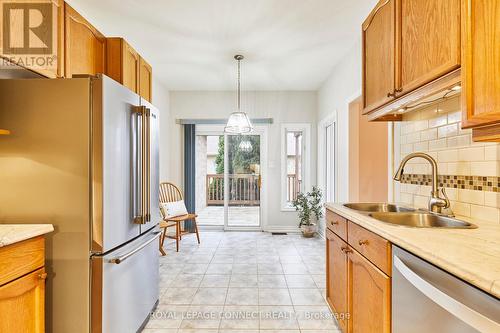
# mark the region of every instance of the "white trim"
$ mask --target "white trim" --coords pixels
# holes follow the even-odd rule
[[[325,171],[326,157],[325,153],[326,147],[326,135],[325,131],[328,126],[333,125],[335,129],[334,138],[334,201],[338,201],[338,173],[339,169],[338,156],[338,139],[339,135],[338,116],[337,109],[327,116],[318,123],[317,132],[317,163],[317,185],[324,193],[326,195],[325,191],[326,187]],[[322,230],[325,223],[325,217],[318,220],[319,230]],[[323,238],[324,234],[320,233]]]
[[[281,126],[280,136],[281,148],[280,152],[281,168],[281,193],[280,208],[282,212],[292,212],[296,211],[293,207],[289,207],[286,202],[287,194],[287,148],[286,131],[299,131],[303,132],[303,147],[304,155],[302,160],[304,170],[303,171],[303,175],[304,191],[309,191],[311,186],[311,151],[313,147],[311,139],[311,123],[282,123]]]
[[[268,226],[263,230],[266,232],[270,232],[291,233],[301,233],[301,231],[298,227],[282,226]]]
[[[394,190],[393,183],[394,165],[393,160],[394,162],[394,125],[391,121],[388,125],[388,161],[387,159],[388,167],[388,173],[387,177],[388,185],[388,199],[387,197],[388,202],[394,202]]]
[[[396,167],[397,167],[400,162],[402,158],[401,151],[401,122],[397,122],[393,124],[392,143],[393,147],[392,151],[393,151],[392,161],[389,161],[389,168],[393,173],[389,175],[389,179],[388,179],[390,186],[389,188],[392,189],[392,193],[393,195],[390,201],[395,202],[401,202],[401,183],[393,181],[392,176]]]
[[[331,125],[335,125],[334,150],[335,167],[334,174],[335,178],[334,185],[334,194],[335,202],[338,198],[338,136],[339,132],[338,125],[337,111],[335,111],[323,119],[318,123],[318,133],[317,154],[318,158],[317,173],[317,183],[320,188],[324,190],[326,180],[324,176],[325,172],[325,154],[324,154],[326,147],[325,148],[326,138],[325,131],[327,127]]]

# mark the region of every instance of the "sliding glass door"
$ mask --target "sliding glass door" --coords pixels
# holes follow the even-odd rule
[[[226,145],[224,181],[225,187],[225,229],[251,228],[256,228],[260,227],[260,209],[261,187],[261,140],[260,135],[251,134],[253,135],[226,135]]]
[[[206,125],[197,130],[196,149],[196,212],[198,216],[197,222],[200,226],[221,227],[227,230],[260,230],[262,225],[261,217],[262,181],[262,157],[264,146],[263,133],[258,132],[247,135],[231,135],[225,134],[220,126],[210,126]]]

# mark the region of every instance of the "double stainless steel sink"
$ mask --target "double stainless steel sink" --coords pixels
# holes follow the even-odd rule
[[[363,213],[379,221],[390,224],[408,227],[423,228],[442,228],[465,229],[469,229],[478,228],[474,224],[451,217],[434,213],[427,211],[410,208],[394,204],[382,203],[351,203],[343,205],[346,207]]]

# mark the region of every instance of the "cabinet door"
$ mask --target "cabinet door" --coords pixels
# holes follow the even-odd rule
[[[461,46],[460,35],[460,0],[398,0],[398,40],[399,80],[397,92],[404,94],[460,67],[460,50]]]
[[[127,87],[131,90],[135,92],[139,92],[139,78],[140,58],[138,53],[127,43],[123,40],[123,62],[122,66],[123,77],[122,75],[123,80],[122,84]]]
[[[480,1],[462,0],[462,17],[464,21],[462,25],[463,48],[462,87],[463,127],[477,127],[500,122],[500,67],[499,63],[500,51],[500,3],[496,0],[484,0]]]
[[[368,113],[373,110],[394,99],[395,81],[395,0],[381,0],[363,24],[363,100],[364,114]]]
[[[45,282],[46,274],[43,268],[42,268],[16,280],[0,287],[0,332],[9,332],[40,333],[44,333],[44,304]]]
[[[139,95],[146,99],[147,101],[152,102],[152,68],[141,56],[140,60],[139,79]]]
[[[391,294],[390,296],[391,279],[353,249],[348,255],[348,300],[350,317],[349,324],[349,332],[355,333],[376,332],[382,333],[390,331]]]
[[[69,78],[76,74],[87,74],[92,75],[105,72],[105,63],[106,41],[105,37],[69,5],[65,3],[65,77]]]
[[[347,323],[349,318],[347,308],[347,256],[345,252],[348,247],[346,243],[331,231],[327,229],[327,240],[326,244],[327,254],[327,279],[326,294],[328,303],[336,315],[339,325],[343,332],[347,332]]]

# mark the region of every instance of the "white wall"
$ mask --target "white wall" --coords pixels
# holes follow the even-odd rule
[[[152,94],[152,104],[158,108],[160,112],[160,147],[168,146],[168,131],[162,131],[162,129],[168,128],[169,118],[169,109],[170,105],[169,96],[169,92],[162,83],[155,79],[153,79]],[[168,152],[160,150],[160,181],[166,178],[168,173],[169,162]]]
[[[309,91],[267,91],[263,92],[242,92],[242,106],[251,118],[274,118],[274,123],[269,125],[268,140],[269,145],[268,154],[268,162],[269,170],[267,182],[268,196],[268,214],[267,218],[268,226],[267,230],[294,230],[298,223],[295,212],[282,212],[280,205],[281,196],[280,175],[281,170],[280,145],[280,127],[283,122],[292,123],[310,123],[312,129],[311,162],[311,184],[316,184],[316,149],[317,93]],[[183,133],[181,125],[176,124],[175,119],[194,119],[226,118],[234,109],[236,101],[236,96],[234,92],[220,91],[185,91],[183,92],[170,92],[170,115],[168,124],[162,121],[162,133],[168,133],[168,142],[161,145],[162,155],[168,155],[169,162],[167,179],[183,186]]]
[[[328,117],[336,111],[337,115],[338,132],[337,136],[338,158],[338,201],[346,202],[349,198],[349,123],[348,104],[361,94],[361,39],[355,45],[336,66],[328,79],[319,90],[318,95],[318,122]]]

